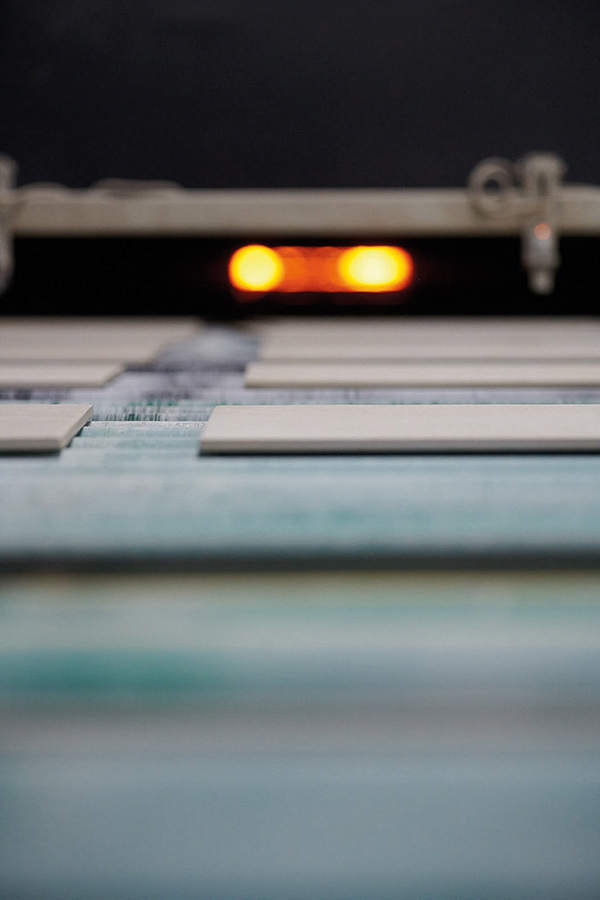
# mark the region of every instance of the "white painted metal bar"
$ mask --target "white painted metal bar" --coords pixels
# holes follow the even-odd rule
[[[497,218],[484,216],[473,207],[466,189],[457,189],[231,190],[189,190],[176,187],[127,193],[112,192],[100,189],[72,190],[57,186],[31,187],[0,193],[0,206],[8,216],[14,234],[28,236],[109,236],[160,235],[214,237],[256,237],[261,235],[322,237],[351,235],[380,236],[467,236],[520,235],[523,219],[517,214]],[[560,189],[560,234],[600,235],[600,187],[567,185]]]

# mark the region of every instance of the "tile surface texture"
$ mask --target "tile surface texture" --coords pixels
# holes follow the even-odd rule
[[[73,437],[91,418],[93,411],[91,406],[83,404],[0,404],[0,452],[49,452],[59,450],[66,446]]]
[[[420,404],[401,406],[366,405],[270,406],[216,407],[202,433],[200,445],[203,453],[324,453],[529,451],[600,451],[600,412],[597,407],[586,405],[454,405],[432,406]]]

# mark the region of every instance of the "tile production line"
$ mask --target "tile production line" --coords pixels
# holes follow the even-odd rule
[[[561,161],[542,153],[510,171],[503,216],[486,215],[486,193],[477,189],[426,191],[194,191],[120,183],[77,192],[55,186],[3,187],[3,276],[10,275],[12,235],[17,241],[15,292],[0,323],[0,869],[0,894],[14,900],[161,899],[346,900],[412,898],[596,900],[600,878],[600,417],[600,325],[590,309],[596,268],[585,255],[600,230],[599,189],[555,184]],[[332,262],[379,256],[405,261],[411,251],[416,276],[398,305],[354,316]],[[266,243],[244,248],[274,266],[282,292],[271,301],[225,285],[227,256],[257,237]],[[40,317],[26,259],[56,288],[59,317]],[[97,317],[109,309],[130,312],[130,294],[149,311],[196,312],[205,319]],[[548,315],[558,260],[558,226],[565,237],[555,289],[567,315]],[[236,446],[214,445],[224,421],[232,422]],[[542,174],[550,190],[535,198],[525,173]],[[266,427],[279,443],[252,445],[254,431]],[[378,244],[406,237],[407,251]],[[318,292],[298,307],[299,287]],[[516,247],[520,239],[525,273],[519,274]]]
[[[391,457],[331,456],[309,460],[302,457],[222,460],[197,453],[202,432],[214,406],[341,405],[392,405],[395,410],[416,404],[549,404],[559,418],[566,406],[594,406],[598,389],[584,385],[503,388],[438,386],[397,388],[244,388],[244,371],[260,352],[258,338],[236,326],[205,326],[196,336],[156,351],[154,363],[133,364],[103,388],[4,390],[4,408],[16,401],[88,403],[94,406],[94,419],[58,458],[13,458],[3,460],[4,492],[13,499],[5,525],[5,553],[17,559],[47,558],[50,552],[63,561],[84,556],[91,560],[168,562],[171,557],[190,565],[216,564],[220,560],[279,558],[361,562],[356,553],[363,536],[366,565],[371,557],[409,565],[412,558],[461,553],[467,558],[515,554],[516,559],[594,556],[597,541],[593,525],[582,531],[581,508],[593,510],[595,455],[529,457],[517,455],[464,458],[459,456]],[[59,491],[65,501],[58,510],[44,503],[45,520],[32,500],[40,492]],[[77,510],[78,495],[87,514],[83,522]],[[439,504],[440,489],[448,503]],[[215,490],[223,499],[214,505]],[[584,321],[571,326],[583,331]],[[571,529],[578,522],[576,539]]]

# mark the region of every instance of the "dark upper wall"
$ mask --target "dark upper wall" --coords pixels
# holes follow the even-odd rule
[[[52,180],[82,187],[102,177],[169,178],[190,186],[429,186],[462,184],[471,166],[486,155],[517,156],[528,150],[554,150],[567,160],[571,180],[600,182],[599,54],[600,4],[595,0],[502,0],[122,0],[4,0],[0,9],[0,76],[5,107],[0,118],[0,148],[19,160],[21,182]]]

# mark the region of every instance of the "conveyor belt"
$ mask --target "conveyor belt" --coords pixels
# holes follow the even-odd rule
[[[208,327],[198,338],[164,352],[153,365],[124,373],[102,389],[3,391],[3,401],[94,403],[95,418],[60,456],[3,459],[0,469],[0,489],[3,499],[0,521],[1,548],[4,564],[165,565],[204,567],[293,563],[297,565],[447,564],[543,563],[555,565],[597,561],[600,555],[600,457],[595,455],[489,456],[292,457],[212,459],[198,454],[198,440],[214,405],[269,403],[598,403],[599,389],[260,390],[243,388],[243,369],[256,352],[256,339],[229,327]]]

